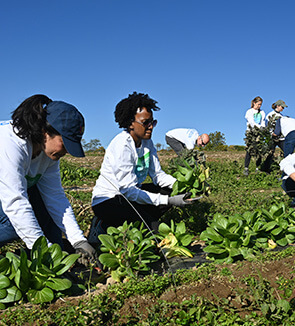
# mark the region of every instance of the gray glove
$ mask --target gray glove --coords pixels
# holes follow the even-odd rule
[[[169,197],[168,200],[168,204],[175,206],[181,207],[183,206],[192,204],[192,202],[184,200],[189,197],[188,194],[191,195],[188,193],[184,194],[178,195],[171,197]]]
[[[85,240],[84,240],[76,242],[73,246],[74,250],[75,249],[77,254],[80,254],[80,258],[78,258],[77,262],[84,265],[84,266],[88,267],[90,263],[93,264],[101,269],[102,269],[102,266],[99,261],[97,255],[96,250]]]

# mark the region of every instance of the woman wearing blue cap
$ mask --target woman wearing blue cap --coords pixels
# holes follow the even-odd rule
[[[53,101],[44,95],[34,95],[22,102],[12,114],[12,121],[7,121],[0,124],[0,231],[0,246],[13,240],[21,238],[30,250],[38,237],[45,235],[49,243],[57,243],[62,246],[62,234],[63,232],[73,247],[82,254],[80,262],[96,260],[96,253],[94,248],[89,245],[77,223],[71,206],[65,194],[61,184],[59,165],[59,159],[67,153],[79,157],[83,157],[84,153],[81,145],[81,141],[84,129],[84,119],[80,112],[72,105],[61,101]]]

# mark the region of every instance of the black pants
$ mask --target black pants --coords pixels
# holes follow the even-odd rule
[[[290,177],[284,180],[283,181],[283,188],[288,196],[294,198],[295,196],[295,183]]]
[[[178,156],[180,155],[182,151],[186,148],[185,144],[178,140],[167,136],[165,136],[166,143],[173,149]]]
[[[267,157],[263,163],[262,171],[269,172],[270,172],[271,168],[271,163],[272,165],[275,149],[277,145],[284,153],[284,140],[280,140],[275,142],[274,143],[271,149],[272,149],[273,152],[267,156]]]
[[[247,152],[246,151],[245,162],[245,168],[248,168],[250,163],[251,157],[251,155]],[[256,167],[258,168],[261,163],[261,157],[259,157],[256,161]]]
[[[102,220],[102,227],[106,230],[110,226],[117,227],[121,225],[126,221],[130,224],[130,222],[141,221],[140,217],[122,195],[116,195],[116,196],[92,207],[94,212],[95,216]],[[157,231],[158,225],[158,221],[160,218],[170,207],[169,205],[161,205],[157,206],[153,205],[142,205],[135,202],[131,202],[131,203],[143,218],[150,228]],[[154,193],[160,193],[164,195],[170,195],[172,189],[166,188],[162,188],[153,184],[143,184],[141,189]]]

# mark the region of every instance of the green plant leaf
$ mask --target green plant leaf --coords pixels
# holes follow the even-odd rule
[[[3,289],[9,287],[9,286],[11,283],[10,279],[6,276],[2,275],[0,275],[0,289]]]
[[[27,296],[28,300],[32,303],[37,304],[48,302],[51,302],[54,298],[54,293],[50,288],[46,287],[42,288],[44,289],[38,290],[30,289],[27,294]]]
[[[167,235],[171,232],[171,228],[166,224],[165,223],[161,223],[158,228],[158,232],[162,235],[166,236]]]
[[[22,294],[20,290],[15,286],[13,286],[6,289],[7,290],[7,294],[5,298],[1,299],[0,298],[0,303],[10,303],[18,301],[22,298]]]
[[[119,262],[118,258],[114,255],[109,253],[104,253],[99,256],[99,260],[103,265],[108,267],[112,269],[116,269],[120,265]]]
[[[208,245],[210,246],[206,246],[203,250],[208,253],[217,254],[223,254],[229,251],[226,250],[226,249],[216,245]]]
[[[98,236],[99,240],[101,241],[102,245],[109,249],[109,250],[116,251],[117,247],[115,243],[114,237],[108,234],[102,234]]]
[[[53,272],[60,276],[61,275],[67,271],[77,260],[80,256],[79,254],[71,254],[62,259],[60,265],[56,266],[53,270]]]
[[[7,270],[8,271],[10,267],[10,262],[8,258],[5,257],[1,259],[0,262],[0,274],[6,274]]]
[[[60,279],[62,278],[52,278],[45,282],[46,286],[54,290],[59,291],[63,291],[70,288],[72,286],[72,282],[68,279],[66,278]]]
[[[2,299],[6,297],[7,295],[7,290],[3,288],[1,289],[0,290],[0,299]]]

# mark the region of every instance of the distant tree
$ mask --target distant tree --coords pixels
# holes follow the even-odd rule
[[[82,144],[82,148],[83,146],[84,151],[94,151],[99,149],[100,147],[101,149],[101,143],[99,139],[91,139],[90,142],[87,143],[83,138],[81,142]]]
[[[210,141],[205,147],[206,150],[221,150],[226,151],[227,149],[225,135],[219,131],[215,131],[214,133],[209,133]]]
[[[161,150],[162,146],[160,143],[156,143],[158,144],[155,144],[155,146],[157,150],[157,151]]]

